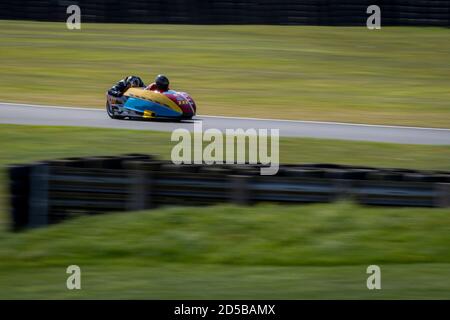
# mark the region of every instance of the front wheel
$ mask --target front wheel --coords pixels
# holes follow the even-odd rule
[[[118,115],[115,114],[113,109],[109,103],[110,102],[106,102],[106,110],[109,117],[113,119],[123,119],[126,117]]]

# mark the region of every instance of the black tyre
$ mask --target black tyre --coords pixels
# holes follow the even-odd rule
[[[106,104],[106,110],[109,117],[113,119],[122,119],[126,118],[124,116],[116,115],[115,115],[113,110],[112,109],[112,108],[108,102]]]
[[[187,121],[192,120],[193,116],[194,115],[188,116],[182,115],[184,116],[181,116],[178,120],[180,121],[187,120],[189,120]]]

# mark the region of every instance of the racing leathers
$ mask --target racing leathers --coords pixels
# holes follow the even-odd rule
[[[125,78],[116,83],[115,85],[108,90],[108,94],[115,97],[121,97],[126,90],[133,86],[140,87],[145,87],[145,85],[141,78],[136,76],[129,76]],[[137,84],[138,85],[133,85],[133,84]]]

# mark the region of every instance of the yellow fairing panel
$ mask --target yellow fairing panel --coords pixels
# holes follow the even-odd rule
[[[180,113],[183,113],[182,109],[174,102],[166,96],[163,94],[156,92],[139,88],[130,88],[123,94],[126,96],[138,98],[151,101],[160,104]]]

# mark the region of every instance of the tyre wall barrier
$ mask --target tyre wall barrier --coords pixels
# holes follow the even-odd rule
[[[84,0],[21,0],[17,1],[0,1],[0,19],[55,21],[65,22],[69,16],[66,12],[68,5],[78,5],[81,10],[81,22],[147,23],[211,24],[266,24],[299,25],[342,25],[365,26],[368,15],[366,11],[369,5],[378,5],[381,10],[381,25],[410,25],[433,26],[449,26],[449,15],[450,1],[441,0],[343,0],[339,1],[331,0],[285,0],[281,1],[267,0],[132,0],[125,1],[115,0],[98,0],[94,1]]]
[[[193,205],[197,206],[230,203],[249,205],[256,203],[269,202],[289,204],[328,202],[345,199],[368,205],[442,207],[450,207],[450,172],[442,171],[423,171],[323,164],[281,165],[278,173],[273,176],[260,176],[261,165],[175,165],[168,161],[162,161],[151,155],[139,154],[60,159],[21,165],[9,165],[10,191],[10,207],[12,227],[15,231],[27,227],[37,227],[59,222],[69,217],[85,214],[95,214],[105,212],[149,209],[166,205]]]

